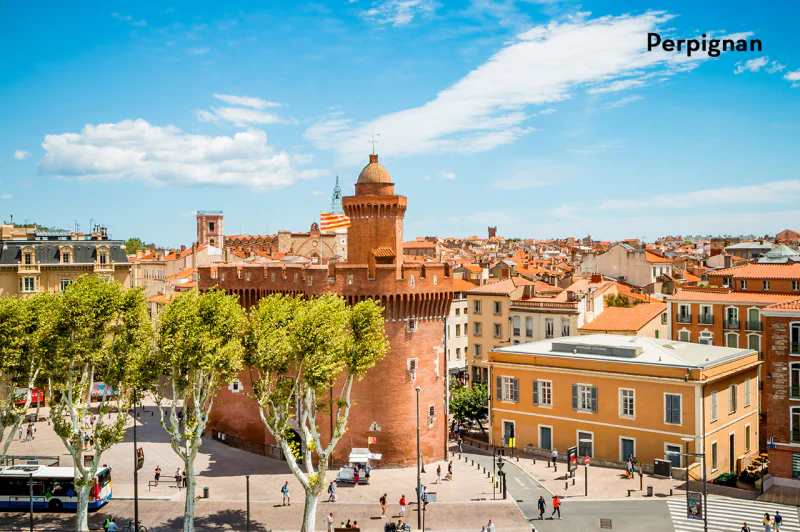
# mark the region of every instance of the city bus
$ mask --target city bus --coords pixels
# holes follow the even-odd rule
[[[31,499],[30,492],[30,482],[33,481],[33,507],[39,509],[46,508],[53,511],[77,509],[78,495],[74,487],[74,471],[72,467],[52,467],[41,465],[16,465],[0,469],[0,510],[13,509],[17,510],[29,508]],[[110,501],[112,494],[111,468],[105,467],[98,471],[91,492],[88,505],[90,511],[98,509]]]

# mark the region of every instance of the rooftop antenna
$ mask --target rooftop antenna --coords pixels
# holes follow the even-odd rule
[[[374,126],[373,124],[372,139],[370,142],[372,145],[372,153],[374,156],[375,152],[375,146],[378,142],[375,138],[376,136],[380,136],[380,134],[376,134],[374,131]]]

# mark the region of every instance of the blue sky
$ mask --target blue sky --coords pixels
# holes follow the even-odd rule
[[[401,193],[409,198],[405,229],[407,237],[483,235],[490,224],[506,237],[592,236],[601,239],[703,233],[773,233],[799,224],[800,53],[793,39],[800,9],[796,2],[727,2],[723,10],[695,2],[509,1],[343,0],[334,2],[147,2],[45,3],[4,2],[0,8],[0,47],[5,51],[0,72],[0,194],[1,218],[72,228],[76,219],[85,230],[91,220],[107,225],[115,238],[135,236],[169,246],[190,243],[194,236],[193,210],[224,209],[226,233],[273,233],[280,229],[304,230],[327,208],[337,172],[347,195],[368,158],[372,130],[379,134],[377,150]],[[702,34],[762,39],[763,52],[727,53],[717,58],[646,51],[646,32],[691,39]]]

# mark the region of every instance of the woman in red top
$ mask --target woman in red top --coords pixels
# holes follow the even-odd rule
[[[356,465],[354,468],[354,485],[357,485],[359,482],[359,469]]]
[[[400,508],[400,516],[404,518],[406,507],[406,499],[404,495],[402,495],[399,502]]]

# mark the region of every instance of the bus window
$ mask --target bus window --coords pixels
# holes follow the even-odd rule
[[[67,496],[70,491],[74,492],[74,481],[70,479],[47,479],[47,489],[52,496],[58,496],[63,497]]]
[[[97,474],[99,488],[101,489],[107,486],[111,482],[111,477],[110,470],[106,469],[106,470],[101,472]]]

